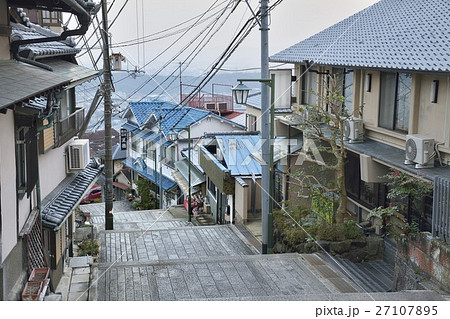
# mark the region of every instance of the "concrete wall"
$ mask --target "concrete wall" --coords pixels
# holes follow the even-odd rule
[[[26,250],[24,241],[20,239],[3,262],[0,268],[0,300],[20,300],[22,291],[27,278],[25,254],[26,254],[25,249]]]
[[[16,203],[16,172],[15,155],[14,116],[12,111],[8,110],[6,114],[0,114],[0,169],[1,213],[2,227],[1,231],[2,241],[1,253],[2,259],[2,263],[17,243],[17,219],[16,212],[17,208]]]
[[[396,269],[394,279],[394,286],[396,290],[407,289],[418,289],[414,286],[417,282],[417,275],[424,272],[426,276],[430,276],[433,282],[437,283],[440,287],[448,293],[450,293],[450,246],[444,242],[436,239],[433,239],[429,233],[421,233],[419,234],[411,234],[408,236],[402,235],[399,239],[397,243],[398,248],[396,264]]]
[[[248,206],[250,203],[248,200],[248,191],[249,187],[244,187],[240,185],[236,180],[235,182],[235,208],[234,206],[235,212],[235,218],[237,222],[242,222],[246,220],[247,220],[248,212]]]

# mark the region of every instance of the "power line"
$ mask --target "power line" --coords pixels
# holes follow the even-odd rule
[[[188,67],[194,60],[198,55],[206,46],[210,41],[224,25],[236,8],[238,3],[234,7],[225,18],[224,20],[215,31],[213,29],[225,13],[226,11],[225,9],[216,19],[213,25],[208,32],[203,38],[193,51],[186,57],[182,63],[185,71]],[[175,69],[161,84],[165,83],[169,79],[173,76],[177,69]],[[166,89],[170,87],[176,79],[174,76],[173,79],[166,87]],[[154,92],[156,88],[151,92],[147,96]],[[158,98],[162,95],[160,94]]]
[[[133,96],[134,95],[146,85],[151,81],[163,70],[171,63],[182,54],[185,49],[194,43],[198,36],[193,40],[173,57],[170,61],[164,64],[160,69],[141,85],[130,94],[127,98],[127,99]],[[145,71],[145,67],[147,66],[154,61],[159,57],[166,52],[187,33],[189,30],[185,32],[178,38],[178,39],[171,44],[154,58],[144,65],[141,69]],[[212,6],[213,6],[219,1],[217,0],[216,0],[214,4],[198,18],[196,22],[191,26],[194,27],[198,21],[200,21],[203,16],[211,10]],[[204,32],[204,28],[200,34]],[[234,0],[230,0],[231,3]]]

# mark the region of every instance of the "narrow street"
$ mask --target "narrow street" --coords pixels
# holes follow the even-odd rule
[[[274,255],[260,255],[257,250],[233,225],[195,226],[184,219],[174,217],[168,212],[159,210],[147,211],[119,212],[114,214],[114,230],[108,231],[103,230],[103,211],[90,204],[91,219],[98,229],[97,237],[100,242],[100,255],[92,270],[90,294],[90,300],[108,301],[123,300],[147,301],[170,300],[375,300],[404,300],[427,297],[432,292],[413,292],[389,293],[389,297],[384,293],[367,294],[353,282],[317,255],[282,254]]]

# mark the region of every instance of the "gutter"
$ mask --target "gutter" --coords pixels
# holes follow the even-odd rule
[[[19,56],[19,49],[20,45],[49,42],[65,40],[67,37],[72,36],[84,35],[87,31],[89,27],[91,19],[90,13],[88,12],[89,6],[88,5],[84,6],[81,5],[79,0],[60,0],[63,2],[74,10],[80,24],[80,28],[75,30],[63,31],[60,36],[46,37],[35,39],[20,40],[12,41],[10,45],[10,50],[16,60],[29,64],[43,68],[50,71],[54,71],[51,67],[39,62],[25,58]],[[98,9],[96,5],[90,5],[94,11]]]

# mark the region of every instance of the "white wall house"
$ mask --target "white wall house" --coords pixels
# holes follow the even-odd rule
[[[162,171],[163,207],[167,207],[183,202],[183,197],[172,174],[176,171],[175,164],[181,157],[181,152],[188,147],[188,132],[189,128],[192,147],[202,143],[202,137],[207,133],[213,131],[223,132],[228,131],[243,131],[245,127],[232,121],[211,112],[186,106],[179,106],[175,104],[162,101],[130,103],[129,109],[125,115],[127,122],[123,127],[129,131],[127,157],[124,164],[135,172],[135,179],[139,176],[149,179],[159,189],[160,181],[159,172]],[[177,133],[174,141],[169,141],[171,133]]]
[[[67,170],[67,152],[83,121],[84,109],[77,109],[75,101],[75,86],[98,76],[97,72],[77,65],[73,56],[80,51],[71,40],[60,42],[57,34],[29,21],[23,9],[23,1],[10,1],[0,0],[0,88],[0,300],[18,300],[30,273],[33,269],[43,267],[50,268],[50,287],[56,287],[64,270],[64,262],[69,255],[72,226],[72,212],[84,193],[101,173],[101,167],[91,167],[87,157],[76,170]],[[82,24],[89,22],[89,13],[83,9],[75,8],[63,3],[59,10],[75,12]],[[22,39],[51,38],[48,42],[34,43]],[[29,9],[35,9],[36,3],[29,1]],[[40,9],[45,9],[46,1],[42,1]],[[67,187],[72,187],[69,197]]]

